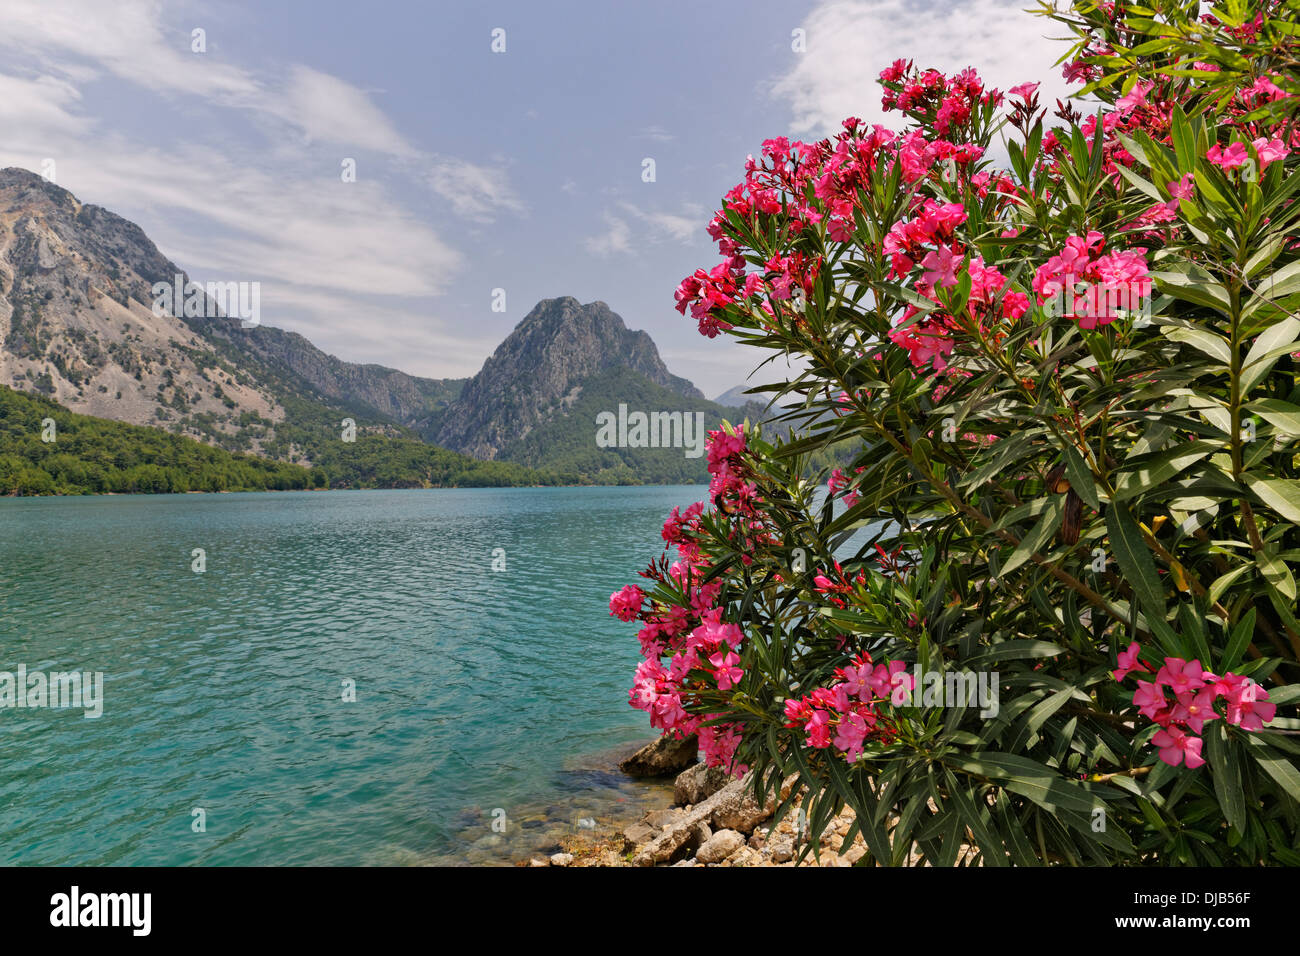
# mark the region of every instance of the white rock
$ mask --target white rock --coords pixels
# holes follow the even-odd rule
[[[700,863],[716,863],[726,859],[745,845],[746,839],[745,835],[735,830],[721,830],[712,835],[699,849],[696,853],[696,860]]]

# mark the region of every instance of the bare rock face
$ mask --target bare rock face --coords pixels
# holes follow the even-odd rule
[[[698,804],[724,787],[732,778],[724,769],[709,767],[701,762],[678,774],[674,786],[674,803],[684,806]]]
[[[187,283],[192,278],[169,260],[137,225],[98,206],[81,203],[72,193],[25,169],[0,169],[0,384],[44,394],[78,413],[167,429],[234,450],[261,453],[287,415],[286,403],[303,402],[344,415],[361,413],[386,426],[402,424],[428,435],[465,381],[423,379],[381,366],[348,363],[325,353],[301,336],[263,323],[248,329],[206,297],[203,316],[185,316],[185,308],[156,308],[155,284]],[[208,276],[206,285],[257,281],[255,276]]]
[[[654,839],[659,831],[652,827],[648,823],[638,822],[626,828],[623,832],[626,849],[631,850]]]
[[[436,436],[437,444],[482,459],[495,459],[504,448],[568,409],[583,381],[599,373],[620,367],[641,375],[653,383],[688,398],[704,398],[691,383],[668,372],[653,341],[645,331],[633,331],[602,301],[583,305],[570,296],[540,301],[466,384],[445,415]]]
[[[623,772],[636,777],[659,777],[679,773],[687,767],[696,762],[698,753],[698,739],[693,735],[683,740],[664,737],[652,742],[621,762],[618,766]]]

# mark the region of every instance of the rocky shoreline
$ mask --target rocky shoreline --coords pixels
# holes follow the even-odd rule
[[[534,856],[516,865],[534,867],[569,866],[850,866],[867,852],[860,836],[841,853],[839,848],[853,821],[852,811],[847,809],[824,832],[819,855],[809,852],[803,861],[796,860],[805,842],[796,831],[797,810],[773,828],[770,822],[776,808],[775,798],[762,807],[753,798],[749,776],[736,780],[723,772],[698,763],[676,777],[673,806],[647,812],[642,820],[620,831],[577,835],[565,841],[562,851],[548,857]],[[783,787],[782,797],[788,796],[793,779]]]
[[[868,852],[860,834],[845,844],[856,815],[848,806],[828,822],[816,847],[810,847],[801,807],[807,791],[796,793],[793,807],[777,825],[772,822],[778,802],[774,795],[761,807],[753,797],[751,776],[735,779],[722,770],[699,764],[691,742],[660,741],[647,745],[619,766],[636,776],[666,776],[676,771],[672,806],[646,811],[641,820],[619,831],[602,831],[575,835],[562,842],[561,851],[548,856],[534,855],[515,864],[527,867],[610,867],[777,866],[842,867],[858,865]],[[973,865],[974,849],[964,846],[955,866]],[[789,798],[796,781],[793,776],[784,780],[779,799]],[[928,866],[913,850],[905,866]]]
[[[800,866],[843,867],[855,865],[868,853],[860,834],[844,845],[856,815],[848,806],[828,823],[816,848],[809,847],[800,807],[804,794],[796,794],[794,806],[778,824],[771,823],[778,803],[774,795],[763,807],[754,800],[750,776],[735,780],[726,772],[697,763],[695,751],[689,742],[657,741],[621,763],[624,770],[638,776],[664,776],[676,771],[672,806],[647,811],[641,820],[621,830],[572,835],[562,843],[560,851],[547,856],[535,855],[515,864],[528,867],[649,866]],[[780,799],[788,798],[795,783],[793,776],[784,782]],[[914,855],[908,865],[920,863]]]

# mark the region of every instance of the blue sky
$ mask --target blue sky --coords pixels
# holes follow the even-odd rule
[[[683,274],[717,260],[704,229],[712,212],[766,136],[825,136],[848,114],[881,121],[875,74],[902,55],[945,70],[974,65],[996,86],[1041,79],[1049,96],[1065,89],[1052,63],[1066,47],[1043,39],[1060,28],[1000,0],[932,4],[897,0],[657,0],[652,4],[613,2],[191,2],[187,0],[4,0],[0,5],[0,165],[39,170],[51,158],[58,184],[139,223],[167,255],[200,280],[261,281],[263,323],[299,331],[336,356],[436,377],[471,375],[538,299],[563,295],[606,302],[632,326],[650,332],[671,370],[692,379],[710,398],[745,379],[759,357],[725,339],[705,340],[672,307],[672,291]],[[492,312],[493,289],[505,289],[506,312]],[[356,160],[356,182],[341,181],[342,162]],[[491,50],[496,28],[505,30],[505,53]],[[193,30],[203,29],[206,52],[193,52]],[[655,182],[641,178],[645,159],[654,160]],[[804,51],[795,51],[794,30],[803,30]]]

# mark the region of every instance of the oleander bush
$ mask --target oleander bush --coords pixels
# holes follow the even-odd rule
[[[728,335],[802,371],[763,388],[792,430],[780,440],[744,423],[709,436],[710,500],[674,512],[663,529],[667,552],[611,600],[611,613],[639,624],[643,654],[630,697],[666,735],[698,734],[708,763],[751,775],[757,795],[776,792],[790,774],[807,788],[808,847],[846,804],[870,852],[860,863],[952,865],[966,844],[979,865],[1300,865],[1300,635],[1296,576],[1300,563],[1300,414],[1299,72],[1296,0],[1235,0],[1210,9],[1181,0],[1086,3],[1041,11],[1074,33],[1061,67],[1078,89],[1067,103],[1040,104],[1036,82],[997,92],[969,69],[952,77],[899,60],[881,74],[884,107],[902,114],[901,130],[846,119],[838,135],[812,144],[770,138],[708,226],[723,260],[682,280],[676,299],[706,336]],[[808,458],[846,440],[858,451],[849,467],[808,479]]]

